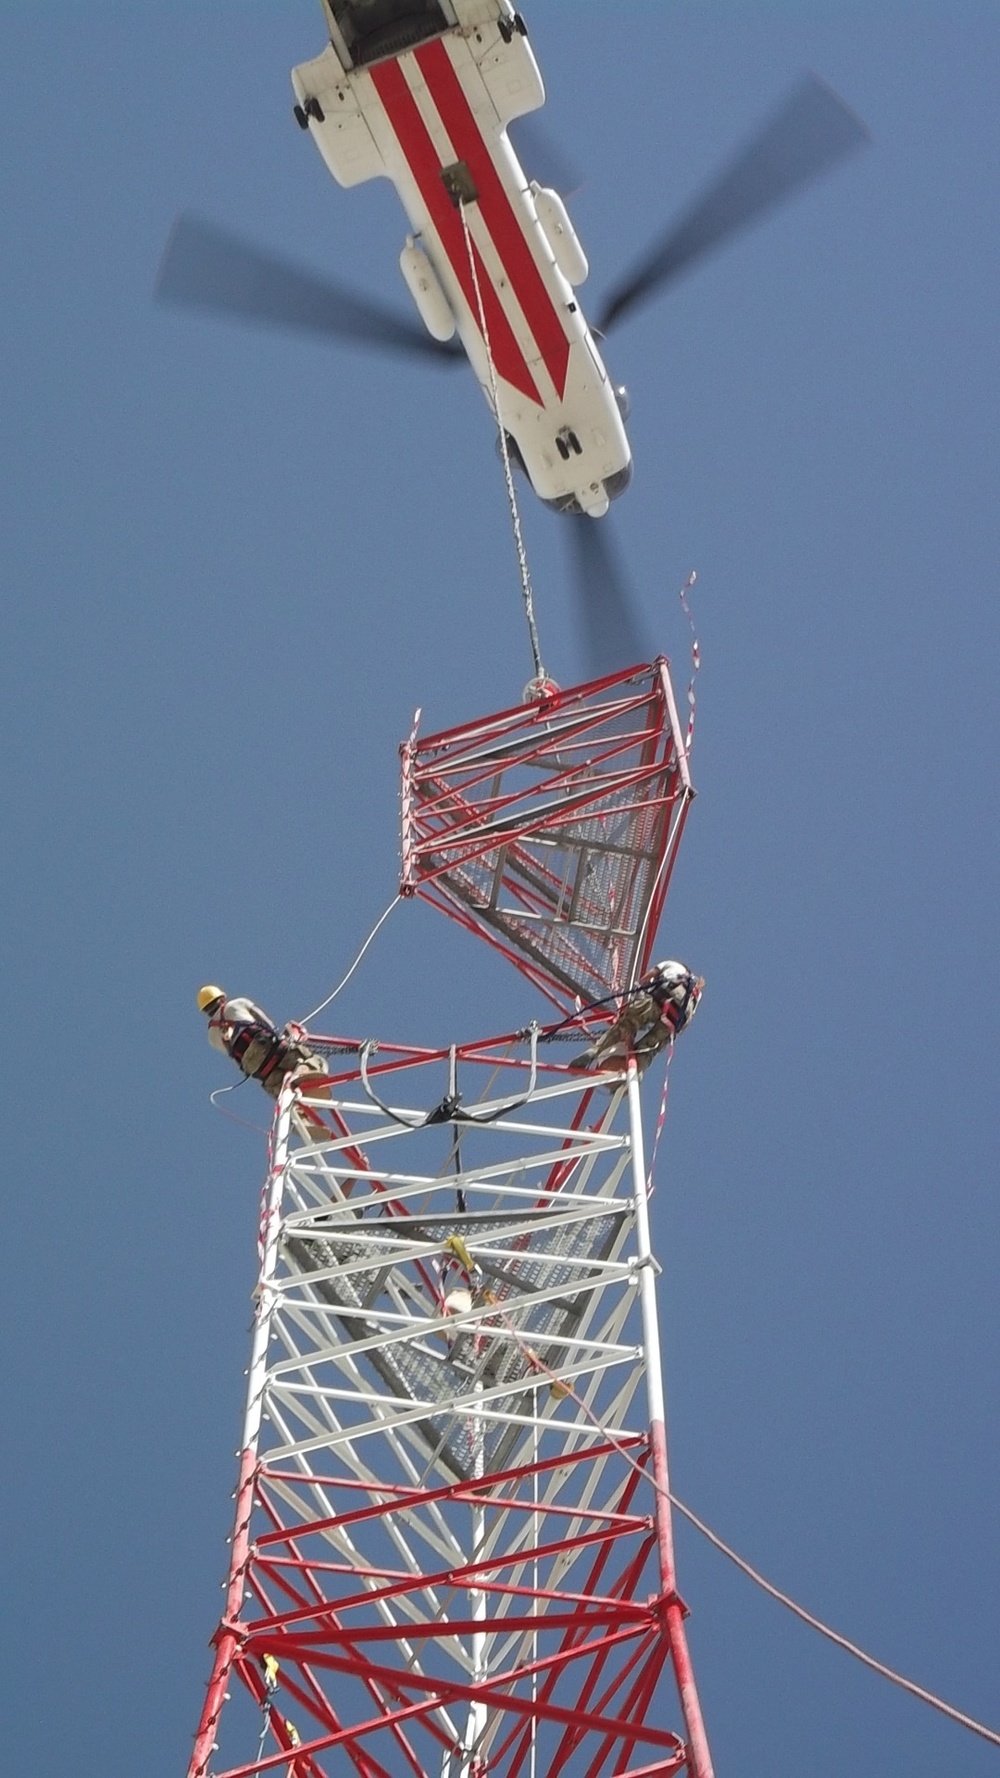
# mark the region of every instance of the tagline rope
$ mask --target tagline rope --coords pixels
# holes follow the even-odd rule
[[[500,1316],[532,1367],[546,1375],[560,1393],[570,1398],[603,1437],[616,1448],[627,1464],[645,1479],[709,1542],[758,1587],[815,1631],[874,1672],[991,1744],[1000,1747],[1000,1734],[877,1659],[804,1608],[778,1588],[742,1557],[676,1496],[660,1484],[645,1465],[639,1462],[572,1387],[546,1366],[537,1353],[526,1345],[508,1317]]]

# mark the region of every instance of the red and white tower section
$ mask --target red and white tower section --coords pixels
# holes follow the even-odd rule
[[[364,1778],[712,1777],[675,1574],[657,1308],[659,1268],[651,1244],[639,1074],[633,1057],[600,1074],[572,1068],[567,1040],[585,1041],[646,969],[692,791],[683,736],[663,660],[403,747],[403,892],[425,896],[502,949],[559,1011],[522,1029],[434,1051],[338,1036],[315,1041],[328,1056],[328,1077],[287,1084],[277,1107],[260,1228],[260,1265],[229,1581],[189,1778],[247,1778],[258,1771],[321,1778],[354,1770]]]

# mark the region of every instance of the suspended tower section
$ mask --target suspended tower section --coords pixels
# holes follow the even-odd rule
[[[659,1269],[651,1246],[639,1076],[634,1056],[602,1074],[574,1069],[566,1042],[592,1036],[645,971],[692,791],[684,742],[663,660],[403,747],[403,893],[423,895],[503,951],[559,1010],[559,1020],[434,1051],[338,1036],[314,1041],[328,1056],[328,1076],[286,1086],[276,1110],[259,1233],[260,1265],[229,1581],[189,1778],[245,1778],[262,1771],[302,1778],[557,1778],[712,1777],[675,1574],[656,1296]]]

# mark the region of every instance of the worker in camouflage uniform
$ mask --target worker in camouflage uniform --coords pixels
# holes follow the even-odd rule
[[[686,965],[676,960],[666,960],[656,965],[638,986],[637,991],[627,997],[617,1019],[579,1056],[570,1065],[575,1068],[604,1070],[622,1064],[630,1053],[634,1053],[640,1073],[661,1050],[672,1043],[694,1016],[704,987],[704,978],[694,976]]]

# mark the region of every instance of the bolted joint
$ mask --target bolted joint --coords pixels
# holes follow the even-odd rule
[[[690,1610],[681,1596],[675,1589],[657,1596],[652,1596],[649,1602],[651,1608],[662,1621],[666,1618],[671,1609],[678,1610],[683,1620],[690,1616]]]

